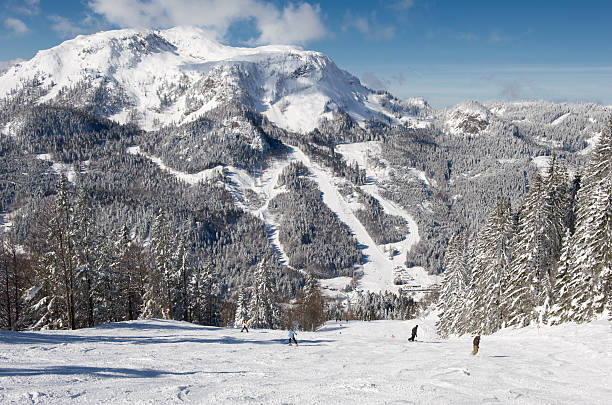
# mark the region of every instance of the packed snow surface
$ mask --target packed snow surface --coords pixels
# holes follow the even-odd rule
[[[177,321],[145,320],[117,323],[78,331],[0,332],[0,404],[85,404],[108,403],[152,404],[200,403],[205,404],[286,404],[377,403],[466,404],[495,402],[517,404],[608,404],[612,398],[610,375],[612,371],[612,325],[605,320],[589,324],[510,330],[482,337],[479,355],[471,356],[472,336],[442,340],[436,336],[432,318],[409,321],[387,321],[338,323],[330,322],[316,332],[298,332],[299,347],[287,345],[287,330],[252,330],[247,334],[235,329],[203,327]],[[406,341],[414,324],[419,325],[416,343]]]

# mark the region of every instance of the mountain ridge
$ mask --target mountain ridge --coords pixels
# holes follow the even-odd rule
[[[418,110],[427,110],[426,102],[419,100],[403,102],[385,92],[376,92],[362,85],[358,78],[341,69],[326,55],[292,46],[271,45],[254,48],[244,48],[225,46],[207,37],[204,31],[194,27],[179,27],[166,30],[144,30],[126,29],[79,36],[47,50],[40,51],[30,60],[13,65],[0,78],[0,98],[5,97],[28,82],[36,80],[37,85],[47,89],[44,96],[37,98],[36,102],[60,101],[65,98],[78,100],[78,106],[87,107],[87,93],[104,92],[104,99],[117,105],[100,114],[121,123],[135,122],[148,131],[170,123],[184,123],[196,119],[206,112],[230,100],[238,100],[264,115],[282,128],[300,132],[308,132],[315,128],[321,119],[330,119],[333,111],[343,110],[362,125],[369,119],[397,123],[411,119]]]

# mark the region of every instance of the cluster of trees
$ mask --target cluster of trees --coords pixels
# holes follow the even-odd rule
[[[76,203],[71,197],[64,177],[62,177],[56,195],[42,203],[36,213],[38,220],[26,245],[24,253],[17,255],[14,248],[4,248],[2,254],[2,269],[6,281],[4,293],[7,312],[5,325],[10,328],[80,328],[107,322],[136,319],[140,317],[167,317],[211,325],[219,324],[220,296],[217,286],[217,275],[210,261],[203,265],[192,260],[184,239],[173,234],[163,211],[158,214],[151,229],[148,248],[134,241],[126,225],[108,234],[95,226],[90,206],[85,193],[81,193]]]
[[[356,211],[355,215],[364,226],[377,245],[398,242],[404,239],[408,232],[408,227],[404,218],[385,213],[380,203],[376,198],[358,188],[357,192],[359,196],[358,201],[365,207]]]
[[[128,227],[124,225],[119,232],[105,234],[92,223],[92,211],[83,192],[76,201],[71,197],[66,179],[62,176],[56,195],[42,204],[37,212],[38,222],[24,250],[7,238],[0,239],[0,275],[2,283],[0,302],[3,309],[0,315],[0,327],[11,329],[75,329],[109,322],[147,318],[170,318],[206,325],[221,325],[240,324],[247,318],[250,326],[258,328],[277,328],[301,323],[308,328],[316,328],[326,320],[325,304],[317,280],[310,274],[306,279],[305,285],[297,294],[295,302],[281,306],[280,302],[289,298],[278,293],[278,270],[271,258],[265,258],[258,264],[255,272],[239,287],[234,295],[224,298],[220,290],[220,273],[210,257],[206,260],[195,261],[195,256],[206,253],[192,251],[185,238],[178,237],[164,212],[160,211],[153,222],[146,246],[133,240]]]
[[[399,294],[395,294],[387,291],[383,293],[365,292],[359,291],[356,297],[350,305],[349,311],[352,319],[365,320],[398,319],[402,320],[411,319],[415,317],[418,307],[413,298],[404,293],[400,290]]]
[[[280,178],[283,184],[287,185],[288,192],[281,193],[269,202],[269,210],[280,217],[279,239],[293,267],[307,269],[321,278],[327,278],[343,275],[352,275],[353,266],[361,262],[361,252],[357,247],[357,242],[346,225],[340,221],[334,213],[323,203],[320,191],[315,182],[304,176],[308,173],[302,165],[292,163],[281,173]]]
[[[283,133],[273,126],[261,115],[253,112],[242,106],[231,103],[216,108],[207,112],[201,117],[194,121],[179,126],[169,125],[149,134],[143,141],[140,147],[147,152],[161,158],[168,166],[191,174],[220,165],[230,165],[254,172],[265,167],[265,160],[268,155],[274,153],[278,154],[285,150],[278,138]]]
[[[536,175],[519,209],[514,213],[508,200],[499,201],[484,227],[473,235],[457,235],[451,240],[446,257],[446,270],[440,296],[440,314],[439,330],[442,334],[459,333],[492,333],[505,326],[526,326],[532,323],[557,323],[569,321],[588,321],[612,308],[612,119],[601,137],[582,175],[570,180],[565,169],[554,156],[544,175]]]

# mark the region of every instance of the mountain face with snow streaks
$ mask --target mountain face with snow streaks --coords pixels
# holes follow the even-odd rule
[[[137,30],[109,31],[87,36],[79,36],[56,47],[38,52],[34,58],[11,67],[0,80],[0,99],[34,83],[45,91],[35,102],[57,102],[85,108],[91,108],[101,115],[121,123],[135,122],[148,131],[171,123],[178,124],[193,121],[211,109],[232,102],[238,102],[265,115],[278,126],[292,131],[305,132],[313,130],[322,118],[331,118],[333,111],[344,111],[361,124],[368,120],[398,123],[417,115],[428,107],[422,100],[403,102],[384,92],[375,92],[363,86],[357,78],[338,68],[330,58],[320,53],[289,46],[264,46],[256,48],[240,48],[225,46],[209,38],[201,30],[191,27],[181,27],[161,31]]]

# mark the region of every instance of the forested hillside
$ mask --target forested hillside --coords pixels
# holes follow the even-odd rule
[[[240,316],[257,317],[260,324],[276,328],[292,316],[285,303],[299,299],[303,309],[318,301],[311,279],[318,278],[335,294],[352,297],[350,313],[364,319],[412,317],[419,291],[430,290],[439,274],[444,274],[442,330],[449,332],[493,331],[505,325],[589,319],[608,305],[609,248],[597,244],[609,230],[606,200],[609,158],[605,149],[610,108],[601,105],[533,102],[466,102],[438,112],[421,99],[399,100],[387,92],[371,90],[320,53],[289,47],[231,48],[201,37],[203,33],[175,29],[163,31],[120,30],[79,37],[10,68],[0,76],[0,191],[2,326],[12,328],[75,328],[118,320],[162,316],[208,324],[230,324]],[[150,71],[162,59],[168,63],[166,72]],[[590,296],[574,297],[577,288],[594,292]],[[74,60],[71,70],[56,61]],[[349,310],[337,303],[332,312]]]

